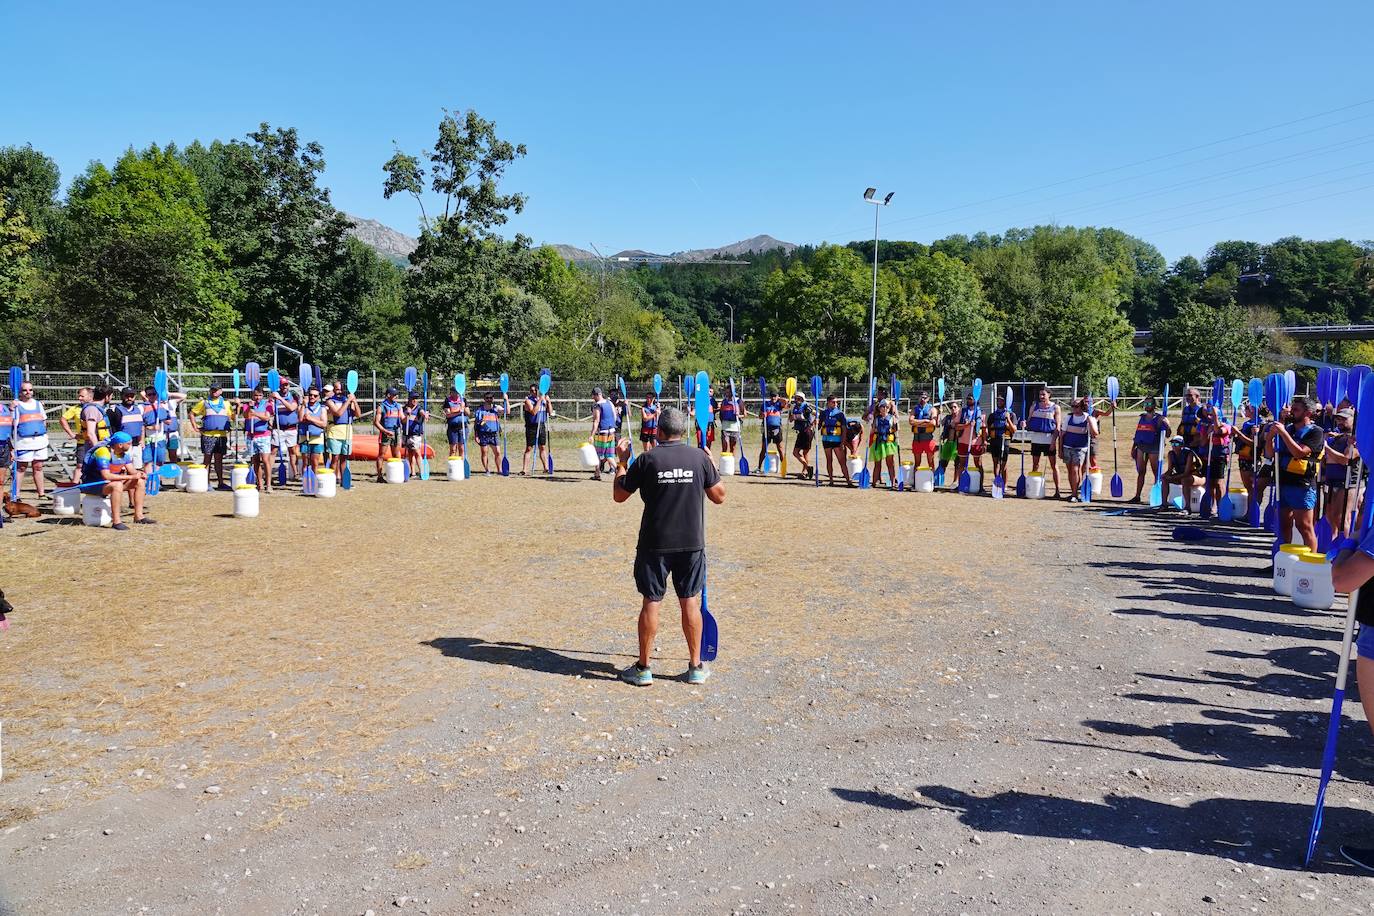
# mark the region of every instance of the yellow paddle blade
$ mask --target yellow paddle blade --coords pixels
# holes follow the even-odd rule
[[[787,462],[786,457],[783,457],[780,462],[780,476],[786,477],[787,472]]]
[[[790,400],[795,395],[797,386],[797,381],[795,377],[788,377],[786,380],[786,384],[785,388],[786,392],[786,397]]]

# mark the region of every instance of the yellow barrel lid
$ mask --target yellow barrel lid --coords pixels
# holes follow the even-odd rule
[[[1325,564],[1328,562],[1325,555],[1311,551],[1307,551],[1299,556],[1299,561],[1302,562],[1316,564]]]
[[[1309,552],[1305,544],[1296,544],[1288,543],[1280,546],[1280,551],[1283,552],[1293,554],[1300,554]]]
[[[321,468],[316,471],[317,476],[320,475],[332,475],[336,472],[331,468]]]
[[[1042,477],[1044,476],[1043,472],[1033,471],[1028,472],[1026,476],[1031,477]]]
[[[237,486],[234,490],[248,490],[256,492],[258,488],[253,484],[244,483]]]

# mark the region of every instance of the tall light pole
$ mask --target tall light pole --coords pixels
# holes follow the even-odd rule
[[[865,201],[875,206],[875,227],[873,261],[873,277],[870,319],[870,352],[868,372],[870,383],[870,401],[875,387],[875,350],[876,304],[878,273],[879,217],[880,208],[889,204],[895,192],[890,192],[880,200],[875,199],[877,188],[867,187],[863,195]]]
[[[734,306],[727,301],[722,300],[723,304],[729,309],[729,327],[728,342],[733,344],[733,332],[734,310]]]

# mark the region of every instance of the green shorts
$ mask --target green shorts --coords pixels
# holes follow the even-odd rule
[[[325,444],[326,453],[333,456],[346,455],[349,453],[349,444],[347,439],[326,439]]]
[[[871,460],[875,463],[882,460],[887,457],[894,456],[898,453],[899,448],[897,443],[889,442],[875,443],[870,450]]]

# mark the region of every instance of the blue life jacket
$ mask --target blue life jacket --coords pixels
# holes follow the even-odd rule
[[[897,438],[895,426],[890,415],[888,416],[875,416],[873,423],[873,436],[875,445],[896,442]]]
[[[604,399],[595,405],[598,412],[598,430],[603,431],[614,429],[616,425],[616,412],[613,404],[608,400]]]
[[[299,420],[298,407],[289,407],[285,404],[275,401],[277,420],[279,427],[285,429],[298,424]],[[294,404],[300,405],[297,401],[289,395],[284,396]]]
[[[547,420],[544,396],[528,396],[524,401],[525,420],[527,424],[532,426],[545,423]],[[532,401],[534,406],[531,406]]]
[[[387,398],[382,402],[380,410],[380,422],[382,427],[389,432],[395,432],[401,424],[404,413],[402,406],[397,402]]]
[[[1157,444],[1164,421],[1160,415],[1142,414],[1138,420],[1133,439],[1133,445],[1140,446],[1152,446]]]
[[[847,420],[841,408],[837,406],[833,408],[827,407],[820,413],[820,422],[823,439],[838,440],[842,435]]]
[[[227,430],[230,424],[229,407],[227,401],[223,397],[216,399],[204,399],[204,415],[202,423],[202,430],[209,432],[219,432]]]
[[[476,409],[474,413],[475,422],[481,432],[494,433],[499,430],[499,412],[493,407],[488,407],[484,404]]]
[[[465,413],[447,418],[447,424],[449,428],[460,428],[465,426],[467,421],[467,417]],[[445,402],[445,410],[460,408],[465,406],[465,399],[452,394]]]
[[[119,430],[129,434],[134,444],[142,441],[144,422],[142,406],[138,404],[126,407],[122,402],[113,408],[119,421]]]
[[[408,436],[424,436],[424,423],[422,416],[423,408],[418,404],[412,408],[408,408],[406,412],[407,422],[406,432]]]
[[[642,407],[643,413],[642,431],[646,433],[656,433],[660,408],[658,403],[646,404]]]
[[[1037,404],[1030,410],[1027,420],[1027,429],[1032,432],[1039,433],[1056,433],[1055,418],[1055,407],[1052,402],[1049,406],[1042,407]]]
[[[8,403],[0,402],[0,442],[2,442],[10,440],[13,432],[13,413]]]
[[[1088,447],[1090,438],[1089,427],[1089,418],[1088,414],[1083,414],[1080,422],[1075,422],[1075,415],[1071,414],[1065,420],[1065,425],[1062,438],[1062,443],[1065,448],[1079,449]]]
[[[781,425],[781,415],[784,404],[781,399],[774,397],[765,401],[763,405],[763,414],[766,427],[770,429],[780,429]]]
[[[1014,422],[1014,418],[1006,408],[998,408],[990,413],[988,419],[988,426],[994,438],[1001,438],[1005,436],[1008,428]]]
[[[267,435],[271,432],[271,423],[267,420],[250,416],[246,423],[246,429],[250,436],[259,437]],[[251,404],[251,413],[271,414],[271,403],[268,399],[264,398]]]

